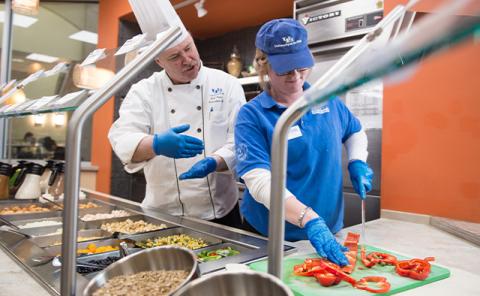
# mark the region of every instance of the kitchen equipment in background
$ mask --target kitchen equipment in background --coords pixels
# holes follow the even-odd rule
[[[22,170],[19,175],[15,181],[15,185],[18,189],[15,195],[15,199],[37,199],[41,196],[40,181],[41,175],[43,174],[44,168],[43,166],[36,163],[28,163]]]
[[[11,176],[9,180],[10,196],[14,196],[17,190],[18,190],[18,186],[15,186],[16,180],[20,174],[20,173],[25,165],[27,164],[27,161],[23,160],[19,160],[16,166],[13,166]]]
[[[55,165],[55,161],[53,160],[47,160],[47,163],[44,168],[44,171],[41,177],[40,184],[42,194],[47,192],[48,184],[48,183],[50,176],[51,175]]]
[[[9,197],[9,180],[12,173],[12,167],[11,165],[6,163],[0,162],[0,199],[8,199]]]
[[[213,274],[199,278],[189,283],[172,295],[175,296],[201,296],[205,295],[214,296],[220,296],[227,295],[231,296],[240,295],[284,296],[292,296],[294,295],[288,287],[278,279],[270,274],[248,270],[242,271],[230,271]]]
[[[64,190],[64,173],[65,169],[64,166],[65,166],[64,162],[59,162],[54,165],[54,166],[51,174],[49,178],[48,183],[47,193],[53,196],[54,200],[58,200],[61,195],[63,194]]]

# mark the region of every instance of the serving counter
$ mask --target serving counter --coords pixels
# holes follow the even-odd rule
[[[220,249],[233,250],[231,255],[204,258],[199,265],[200,273],[204,274],[223,269],[226,263],[245,263],[267,256],[267,241],[263,238],[241,230],[196,219],[172,216],[140,207],[138,203],[92,191],[84,190],[87,194],[86,200],[80,201],[79,220],[79,229],[77,251],[84,253],[78,257],[77,263],[87,264],[93,260],[114,260],[120,257],[119,245],[122,241],[128,243],[128,253],[136,252],[144,248],[167,244],[174,240],[193,250],[201,258],[203,254]],[[17,201],[13,200],[0,203],[0,224],[25,233],[32,237],[28,238],[5,229],[0,230],[0,245],[3,250],[1,258],[10,269],[1,269],[10,280],[4,284],[0,279],[0,294],[6,293],[6,289],[12,290],[13,295],[17,295],[19,283],[27,283],[21,289],[32,288],[31,294],[39,295],[38,284],[25,279],[27,274],[37,280],[45,294],[60,295],[60,267],[55,266],[53,258],[57,256],[61,258],[61,236],[59,232],[62,225],[61,208],[62,204],[42,204],[31,201]],[[88,281],[96,275],[99,271],[80,270],[77,265],[77,294],[80,295]],[[108,213],[120,210],[128,212],[131,216],[85,221],[82,217]],[[26,272],[11,273],[10,268],[19,269],[3,254],[9,255]],[[294,252],[295,248],[285,243],[284,249],[288,253]],[[17,213],[32,208],[39,212],[31,213]],[[29,291],[23,291],[22,295],[28,295]],[[97,207],[88,207],[89,203]],[[11,211],[18,211],[13,215]]]
[[[429,225],[427,220],[412,222],[402,221],[396,216],[367,222],[366,242],[370,245],[411,257],[421,258],[431,256],[435,257],[434,264],[447,267],[451,273],[449,278],[404,292],[397,295],[417,296],[424,295],[480,295],[478,266],[480,266],[480,247]],[[215,237],[222,241],[228,241],[242,248],[257,246],[253,253],[240,255],[214,262],[200,264],[202,273],[208,273],[220,269],[227,263],[244,263],[266,255],[266,241],[259,237],[244,231],[214,224],[209,222],[188,218],[173,217],[156,212],[142,209],[136,203],[97,193],[88,191],[88,197],[99,202],[107,202],[121,207],[136,212],[203,233],[209,237]],[[59,273],[53,272],[51,264],[22,270],[25,265],[25,260],[18,256],[12,260],[6,255],[14,256],[11,249],[7,251],[3,245],[3,252],[0,251],[0,295],[33,295],[40,296],[52,294],[57,294]],[[290,257],[314,252],[308,240],[290,244],[296,248],[296,253],[291,255],[295,250],[287,246]],[[349,231],[360,233],[360,226],[353,226],[340,231],[337,235],[338,241],[343,241]],[[54,287],[48,287],[37,274],[48,271],[49,276],[44,276],[52,281]],[[77,279],[78,289],[82,288],[89,278],[78,274]],[[0,238],[5,245],[5,233],[1,232]],[[32,249],[39,251],[33,244]],[[25,250],[20,255],[26,255]],[[29,254],[35,253],[30,249]]]

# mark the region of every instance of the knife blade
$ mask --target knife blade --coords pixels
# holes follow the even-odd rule
[[[361,237],[364,243],[366,242],[365,223],[365,210],[366,212],[365,205],[365,200],[362,200],[361,203],[361,220],[362,224],[361,229]]]

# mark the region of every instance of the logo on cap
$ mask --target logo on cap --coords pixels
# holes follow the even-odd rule
[[[286,37],[282,37],[282,39],[284,43],[282,44],[275,44],[274,47],[276,48],[283,47],[292,46],[294,45],[302,42],[302,40],[300,39],[295,40],[292,36],[284,36]]]

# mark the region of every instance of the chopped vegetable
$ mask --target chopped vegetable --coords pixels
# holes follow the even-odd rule
[[[428,257],[424,259],[416,259],[418,258],[407,260],[397,262],[395,270],[401,276],[408,277],[417,280],[423,280],[427,278],[430,273],[431,269],[431,265],[428,261],[434,261],[434,257]]]
[[[201,251],[197,256],[199,261],[203,262],[212,261],[218,260],[223,258],[240,254],[240,252],[230,247],[226,247],[226,248],[219,249],[211,251]]]
[[[365,290],[369,292],[376,293],[385,293],[389,291],[391,286],[390,284],[385,277],[377,276],[369,276],[362,278],[355,283],[354,287],[358,289]],[[376,283],[376,289],[375,287],[371,287],[368,283]]]

